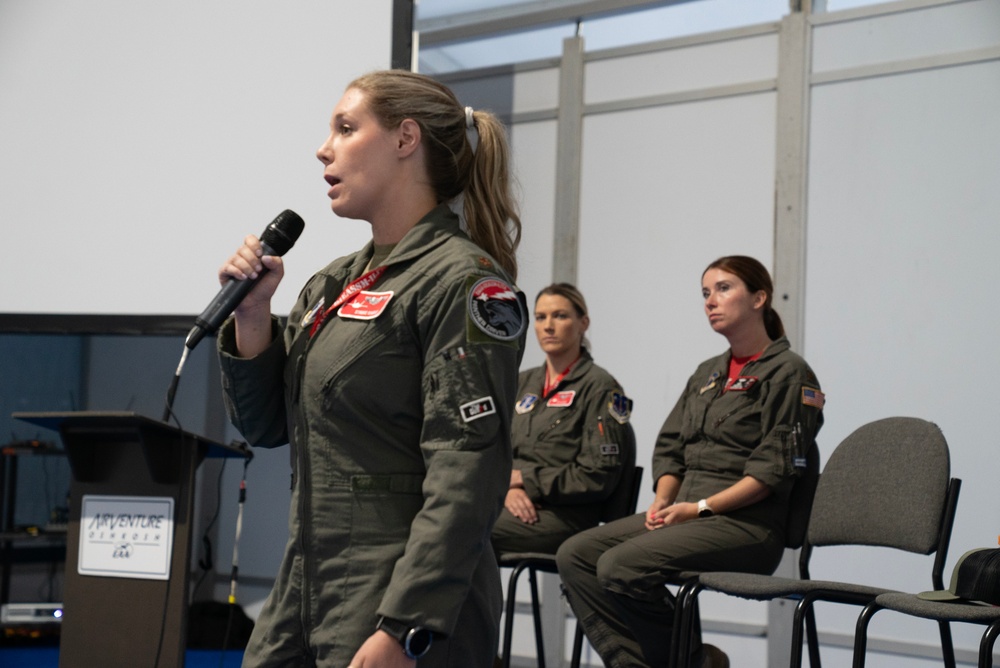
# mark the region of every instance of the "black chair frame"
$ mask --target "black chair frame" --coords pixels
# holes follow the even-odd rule
[[[810,592],[800,597],[783,597],[789,600],[798,600],[794,613],[790,668],[801,668],[802,662],[803,630],[807,641],[811,668],[821,668],[819,645],[813,606],[816,601],[822,601],[863,606],[873,603],[876,596],[827,589]],[[951,478],[948,487],[939,536],[932,570],[933,589],[944,589],[943,574],[961,487],[961,479]],[[691,578],[682,585],[677,595],[677,608],[680,612],[680,623],[675,625],[674,631],[675,647],[674,657],[688,657],[697,595],[705,588],[697,578]],[[939,625],[946,668],[955,668],[954,650],[949,624],[942,621]],[[799,563],[800,579],[810,580],[809,563],[813,548],[807,541],[800,550]]]
[[[513,625],[516,608],[516,592],[518,580],[523,572],[528,571],[536,649],[537,664],[539,668],[545,668],[545,655],[537,581],[537,572],[558,574],[554,553],[510,553],[501,555],[499,566],[513,568],[509,578],[505,604],[503,640],[501,655],[503,668],[510,668]],[[624,517],[635,512],[642,483],[644,469],[640,465],[632,468],[631,480],[623,479],[620,484],[628,485],[623,507],[615,510],[602,519],[607,522]],[[571,663],[571,668],[579,668],[582,655],[583,629],[577,621]]]

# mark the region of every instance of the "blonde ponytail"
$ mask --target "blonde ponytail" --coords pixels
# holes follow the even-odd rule
[[[463,211],[472,241],[493,257],[512,279],[516,281],[517,269],[516,249],[521,239],[521,224],[516,199],[513,194],[508,141],[505,129],[497,117],[490,112],[463,107],[449,88],[427,76],[403,70],[382,70],[363,75],[347,86],[365,92],[369,107],[385,128],[395,128],[406,118],[412,118],[421,127],[429,177],[439,203],[448,202],[462,193],[464,197]]]

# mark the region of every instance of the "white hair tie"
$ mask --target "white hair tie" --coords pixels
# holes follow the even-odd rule
[[[474,118],[474,109],[470,106],[465,106],[466,124],[466,134],[472,148],[473,153],[475,153],[478,147],[479,139],[479,133]]]

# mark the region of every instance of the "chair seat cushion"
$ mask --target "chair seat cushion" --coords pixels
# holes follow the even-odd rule
[[[499,555],[498,561],[498,565],[502,567],[515,567],[523,563],[538,571],[554,573],[558,572],[554,554],[549,553],[527,552],[521,552],[517,553],[503,553]]]
[[[753,600],[768,600],[780,597],[798,597],[817,592],[827,592],[874,598],[881,594],[892,593],[894,590],[851,583],[821,580],[807,580],[731,572],[715,572],[700,575],[700,583],[707,589]]]
[[[876,598],[876,603],[884,608],[919,617],[935,620],[950,620],[974,623],[990,623],[996,620],[1000,620],[1000,607],[995,606],[971,604],[959,601],[928,601],[911,594],[896,592],[881,595]]]

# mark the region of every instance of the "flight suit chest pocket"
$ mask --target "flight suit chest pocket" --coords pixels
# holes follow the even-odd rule
[[[696,436],[703,433],[705,423],[706,415],[712,404],[716,391],[713,389],[703,394],[696,395],[689,403],[684,411],[680,433],[681,440],[686,442],[694,440]]]
[[[318,366],[323,371],[313,380],[307,381],[305,390],[322,396],[324,410],[330,409],[334,403],[346,396],[361,398],[376,399],[394,386],[393,379],[419,377],[419,370],[414,369],[414,360],[419,359],[411,342],[404,335],[409,331],[404,324],[395,322],[390,313],[385,313],[377,320],[367,321],[353,320],[330,323],[329,340],[315,342],[309,352],[309,364]]]
[[[577,411],[575,405],[566,408],[552,409],[538,416],[533,426],[536,433],[536,441],[556,440],[574,431],[575,420]]]
[[[761,397],[759,385],[744,391],[728,391],[723,394],[710,406],[705,415],[704,422],[704,432],[710,435],[719,432],[735,432],[751,434],[759,434]]]

